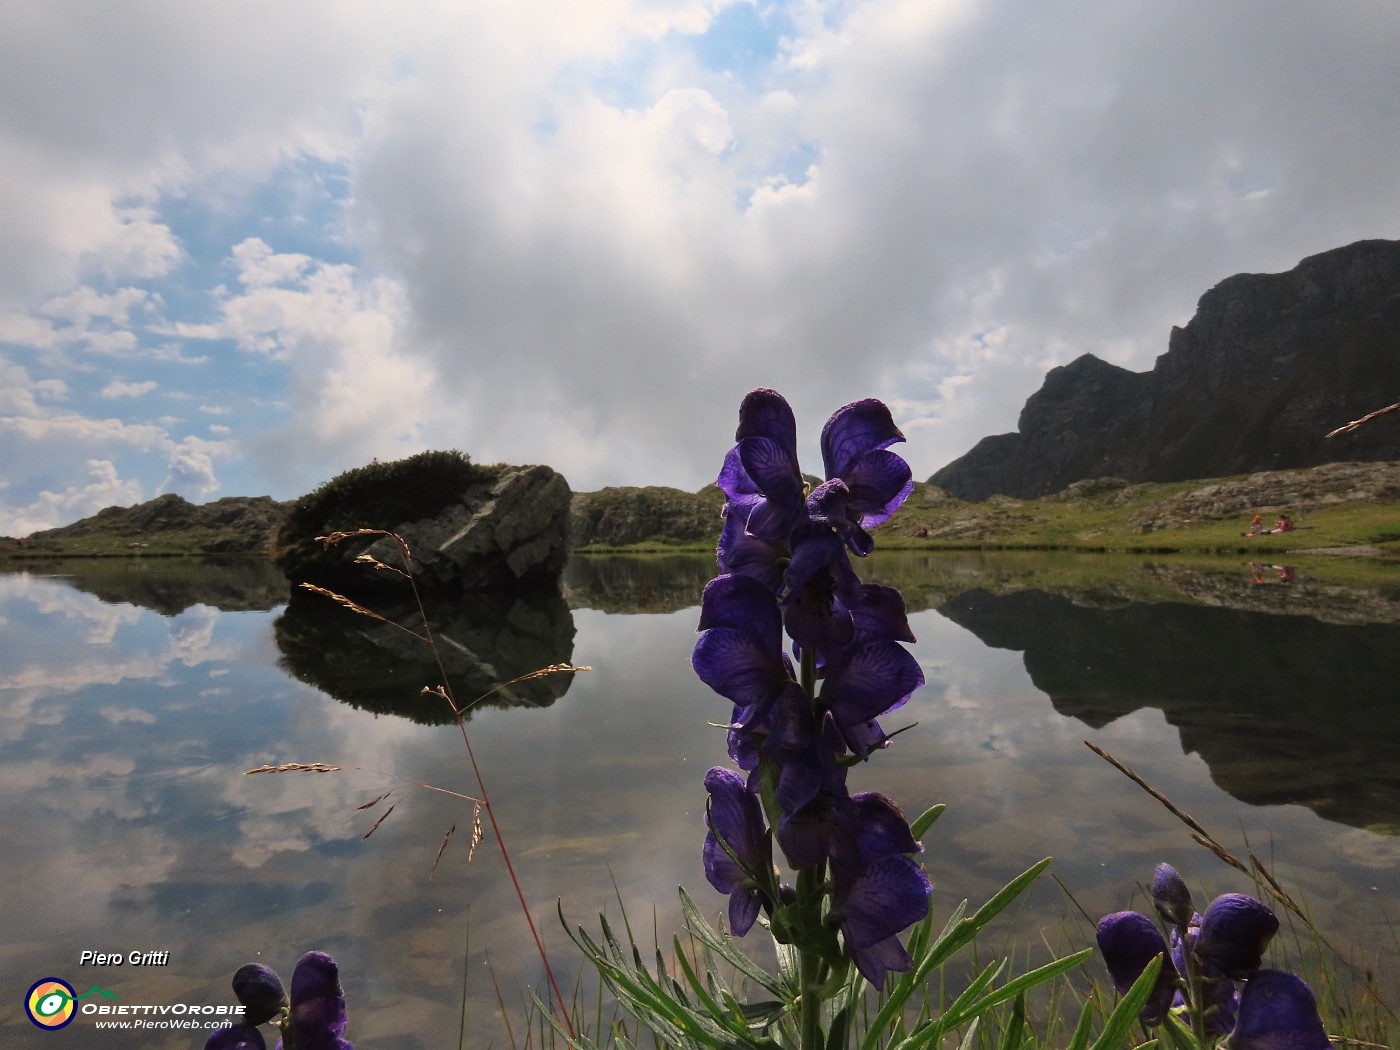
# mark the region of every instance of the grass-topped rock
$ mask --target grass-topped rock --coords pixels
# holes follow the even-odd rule
[[[380,535],[358,535],[327,545],[316,537],[367,530],[384,530],[402,536],[412,550],[412,572],[420,588],[448,592],[556,585],[568,552],[570,490],[565,478],[548,466],[477,465],[459,451],[430,451],[399,461],[372,464],[343,473],[295,502],[279,537],[278,563],[293,583],[310,583],[346,593],[364,592],[386,584],[400,587],[403,578],[358,560],[363,555],[395,568],[405,568],[397,542]]]

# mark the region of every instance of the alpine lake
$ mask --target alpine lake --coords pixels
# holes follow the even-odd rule
[[[88,1004],[233,1004],[230,977],[246,961],[269,964],[287,979],[303,951],[324,949],[340,962],[354,1043],[379,1050],[457,1046],[464,1019],[468,1047],[525,1045],[531,993],[547,996],[540,962],[489,821],[473,849],[474,804],[478,790],[463,738],[444,699],[422,693],[444,677],[427,646],[387,621],[413,625],[410,596],[368,602],[386,621],[355,614],[314,593],[296,594],[267,561],[122,559],[16,564],[0,575],[0,807],[3,811],[0,1046],[57,1047],[24,1013],[25,990],[46,976],[66,979]],[[851,771],[851,789],[884,792],[912,817],[938,802],[948,807],[923,840],[937,916],[967,897],[974,908],[1041,857],[1055,858],[1047,874],[981,938],[981,960],[1010,953],[1019,970],[1089,945],[1099,915],[1146,904],[1143,889],[1158,861],[1174,863],[1203,904],[1222,891],[1264,892],[1201,845],[1163,805],[1085,745],[1090,741],[1136,772],[1248,866],[1251,853],[1308,914],[1321,938],[1274,905],[1285,925],[1267,958],[1311,976],[1321,964],[1345,996],[1400,1001],[1400,575],[1392,565],[1336,583],[1313,558],[1291,566],[1107,555],[885,552],[858,566],[864,577],[902,589],[927,684],[881,724],[897,734],[888,748]],[[427,610],[446,674],[458,699],[472,702],[465,725],[504,841],[561,987],[596,1004],[592,973],[558,919],[597,933],[599,912],[620,925],[622,906],[645,955],[682,929],[678,886],[718,921],[726,901],[703,880],[704,771],[725,763],[728,706],[690,671],[700,592],[714,569],[710,556],[575,556],[556,595],[479,596]],[[95,1031],[96,1010],[77,1014],[68,1046],[200,1048],[207,1030]],[[592,670],[502,684],[562,661]],[[244,772],[292,763],[325,763],[338,771]],[[1092,959],[1077,984],[1107,978]]]

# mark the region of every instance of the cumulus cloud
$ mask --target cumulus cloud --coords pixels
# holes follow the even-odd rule
[[[1362,238],[1400,236],[1400,98],[1393,89],[1400,11],[1390,0],[1356,0],[1342,17],[1324,0],[1128,2],[1089,11],[1066,0],[796,1],[743,9],[746,39],[720,39],[740,9],[721,0],[368,5],[312,0],[225,12],[185,4],[121,13],[92,3],[81,20],[32,8],[0,43],[0,340],[36,352],[102,351],[113,361],[187,361],[221,379],[263,368],[239,398],[221,381],[192,396],[207,407],[278,405],[283,425],[245,444],[266,485],[290,494],[347,466],[432,445],[461,447],[479,459],[553,462],[580,488],[647,481],[696,487],[714,475],[743,393],[757,384],[784,389],[810,435],[833,408],[859,395],[887,397],[912,440],[907,455],[922,478],[987,434],[1008,430],[1047,369],[1089,350],[1129,368],[1147,368],[1203,291],[1233,272],[1287,269],[1304,256]],[[294,206],[252,229],[221,225],[228,203],[271,191],[273,175],[309,157],[347,180],[342,211],[328,217]],[[204,486],[213,477],[169,435],[150,439],[167,478]],[[32,384],[12,417],[55,433],[85,425],[47,411]],[[159,283],[183,275],[200,286],[161,300]],[[118,432],[133,438],[148,423],[123,417]],[[176,384],[130,372],[112,382]]]
[[[208,443],[196,438],[188,438],[171,452],[168,465],[168,473],[160,488],[161,492],[176,493],[195,502],[218,490],[219,485]]]
[[[154,381],[147,380],[136,382],[113,381],[104,386],[101,392],[102,397],[111,399],[139,397],[156,389],[157,385]]]
[[[1062,4],[1004,2],[950,5],[890,3],[793,7],[795,24],[768,76],[744,85],[684,68],[654,70],[635,87],[646,103],[616,102],[549,69],[508,69],[508,105],[479,82],[504,61],[490,36],[443,31],[406,84],[374,111],[355,168],[355,212],[374,257],[403,277],[425,348],[450,392],[477,410],[462,419],[463,444],[513,458],[547,458],[594,481],[699,482],[714,469],[743,390],[766,383],[786,390],[812,429],[840,402],[871,392],[903,401],[924,443],[909,455],[923,476],[988,433],[1007,429],[1047,368],[1088,351],[1144,369],[1204,290],[1234,271],[1288,268],[1302,256],[1366,236],[1395,235],[1400,117],[1390,83],[1400,16],[1390,5],[1364,4],[1345,20],[1323,3],[1213,5],[1129,5],[1093,14]],[[787,167],[772,141],[787,142],[806,165]]]
[[[140,502],[143,490],[138,482],[120,477],[116,467],[110,460],[89,459],[86,464],[88,479],[58,491],[43,491],[33,500],[22,506],[9,506],[0,500],[0,534],[17,537],[88,516],[108,506],[125,506]]]
[[[283,359],[290,366],[288,394],[295,411],[290,422],[251,444],[272,477],[306,486],[324,479],[324,474],[380,458],[394,458],[421,449],[432,420],[446,410],[434,392],[434,378],[429,362],[413,359],[406,351],[403,334],[407,314],[400,283],[385,277],[364,277],[352,265],[324,263],[299,253],[278,253],[260,239],[250,238],[235,246],[231,256],[242,290],[226,292],[220,304],[221,318],[196,333],[203,338],[232,340],[242,350]],[[200,405],[201,412],[218,414],[220,407]]]

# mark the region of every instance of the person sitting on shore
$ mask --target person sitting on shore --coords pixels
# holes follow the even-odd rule
[[[1279,517],[1276,527],[1273,531],[1281,533],[1293,530],[1294,525],[1289,515],[1285,513]]]

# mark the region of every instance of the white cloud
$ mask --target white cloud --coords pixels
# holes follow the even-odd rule
[[[129,382],[114,380],[106,385],[101,392],[102,397],[111,399],[140,397],[156,389],[158,384],[150,380],[135,382]]]
[[[639,0],[370,4],[311,1],[226,11],[197,4],[122,12],[94,3],[80,20],[33,9],[0,43],[0,339],[26,348],[156,357],[134,337],[169,337],[162,360],[186,360],[182,343],[230,339],[268,368],[285,365],[287,384],[201,395],[209,406],[285,403],[289,423],[251,448],[269,485],[293,489],[346,466],[432,444],[461,447],[478,458],[554,462],[582,489],[612,482],[701,484],[720,462],[742,393],[761,383],[785,390],[809,435],[840,402],[873,392],[897,404],[917,476],[925,476],[986,434],[1007,430],[1046,369],[1087,351],[1145,369],[1205,289],[1233,272],[1286,269],[1303,256],[1363,237],[1400,235],[1400,109],[1392,79],[1400,53],[1400,8],[1384,0],[1356,0],[1343,19],[1323,0],[1129,3],[1087,11],[1067,1],[797,0],[760,9],[781,34],[773,57],[726,72],[690,46],[724,9],[724,0]],[[306,231],[302,214],[199,244],[232,201],[247,200],[277,171],[310,156],[349,174],[348,211]],[[216,293],[216,318],[135,287],[206,268],[227,251],[238,282]],[[35,386],[8,398],[55,435],[80,423],[45,415]],[[236,373],[213,347],[197,367]],[[340,244],[336,263],[318,257],[318,239]],[[202,486],[202,464],[182,458],[179,469]]]
[[[403,339],[406,312],[401,285],[384,277],[364,278],[353,266],[328,264],[297,253],[279,253],[254,237],[235,246],[232,253],[242,291],[227,291],[220,305],[221,318],[201,332],[207,338],[230,339],[241,349],[285,360],[290,367],[290,394],[296,409],[292,421],[253,445],[271,475],[304,487],[324,479],[328,463],[342,469],[378,458],[393,458],[422,449],[433,415],[446,409],[435,393],[429,364],[406,355]],[[201,406],[201,412],[220,414],[219,406]]]
[[[159,492],[175,492],[196,503],[220,488],[210,453],[200,439],[188,438],[171,452],[168,464],[168,473],[160,488]]]
[[[0,535],[21,536],[89,516],[108,506],[127,506],[141,501],[142,491],[139,482],[121,479],[114,464],[109,460],[91,459],[87,461],[87,480],[58,491],[43,491],[32,501],[23,506],[8,506],[0,501]]]

